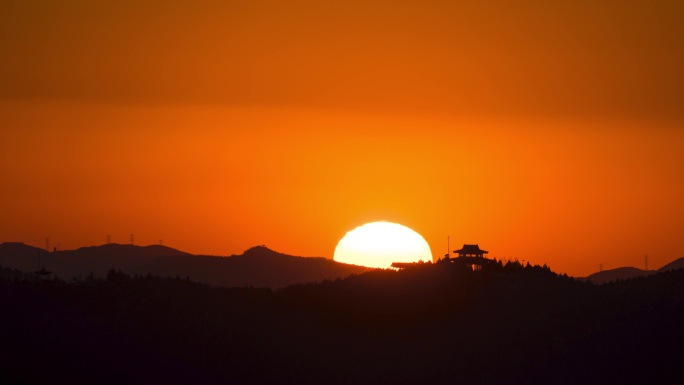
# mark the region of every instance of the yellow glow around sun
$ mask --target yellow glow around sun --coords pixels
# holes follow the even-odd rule
[[[427,262],[432,260],[432,254],[428,244],[422,236],[408,227],[394,223],[382,221],[364,224],[348,232],[339,242],[334,253],[334,260],[338,262],[378,268],[389,268],[393,262],[416,262],[422,260]]]

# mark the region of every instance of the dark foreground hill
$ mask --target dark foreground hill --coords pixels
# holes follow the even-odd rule
[[[113,244],[80,248],[81,249],[50,252],[20,243],[2,243],[0,247],[0,266],[32,272],[44,267],[55,275],[63,279],[71,279],[91,275],[96,278],[103,278],[111,268],[132,275],[136,274],[143,275],[150,274],[166,277],[187,277],[194,281],[219,286],[248,286],[278,288],[297,283],[318,282],[328,279],[340,278],[365,271],[365,267],[344,264],[323,258],[296,257],[276,252],[262,246],[251,248],[241,255],[227,257],[205,256],[194,255],[161,245],[142,246]]]
[[[340,280],[293,286],[277,291],[247,288],[216,288],[177,278],[135,277],[111,271],[104,280],[86,279],[77,282],[0,280],[0,342],[0,383],[59,383],[270,384],[604,384],[682,383],[684,376],[680,366],[681,348],[684,344],[684,269],[637,279],[596,286],[553,273],[545,267],[495,264],[482,271],[470,271],[448,264],[427,264],[400,272],[378,270]]]

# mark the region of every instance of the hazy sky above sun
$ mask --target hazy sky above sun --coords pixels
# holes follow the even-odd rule
[[[121,244],[134,232],[137,244],[164,243],[190,252],[227,255],[261,244],[291,254],[332,257],[337,242],[346,232],[368,221],[386,220],[406,225],[425,236],[436,258],[444,254],[448,234],[454,250],[464,243],[478,243],[494,257],[524,259],[575,275],[626,265],[642,267],[647,254],[652,269],[684,255],[684,62],[684,3],[671,1],[475,2],[437,1],[116,1],[0,1],[0,240],[44,245],[46,236],[64,249],[103,243],[108,235]]]

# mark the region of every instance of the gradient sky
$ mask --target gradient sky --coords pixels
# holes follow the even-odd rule
[[[494,257],[529,260],[575,276],[626,265],[642,267],[645,254],[654,269],[684,254],[684,3],[668,1],[478,2],[432,1],[187,1],[3,1],[0,9],[0,240],[44,245],[46,236],[63,249],[103,243],[109,233],[114,242],[126,243],[133,232],[139,245],[159,242],[195,253],[228,255],[260,243],[290,254],[332,257],[337,241],[349,230],[368,221],[389,220],[409,226],[426,237],[436,258],[446,253],[446,236],[451,236],[453,250],[464,243],[478,243]]]

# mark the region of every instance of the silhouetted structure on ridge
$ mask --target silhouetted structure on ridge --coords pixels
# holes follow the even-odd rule
[[[461,249],[452,251],[459,256],[455,258],[450,258],[448,254],[446,255],[444,259],[439,261],[462,264],[468,266],[474,270],[480,270],[482,266],[490,264],[494,262],[492,259],[485,258],[483,254],[488,254],[488,251],[480,249],[478,244],[464,244]]]
[[[480,249],[478,244],[472,245],[464,244],[462,248],[453,252],[459,254],[459,258],[468,257],[483,258],[484,254],[488,254],[488,251]]]
[[[480,249],[478,244],[470,245],[472,244],[464,244],[462,249],[452,251],[459,256],[455,258],[450,258],[450,253],[445,254],[444,258],[438,261],[442,263],[452,263],[467,266],[473,270],[481,270],[483,266],[491,264],[495,262],[494,260],[484,257],[484,254],[488,254],[488,251]],[[415,262],[394,262],[391,266],[398,269],[403,269],[421,266],[423,263]]]

